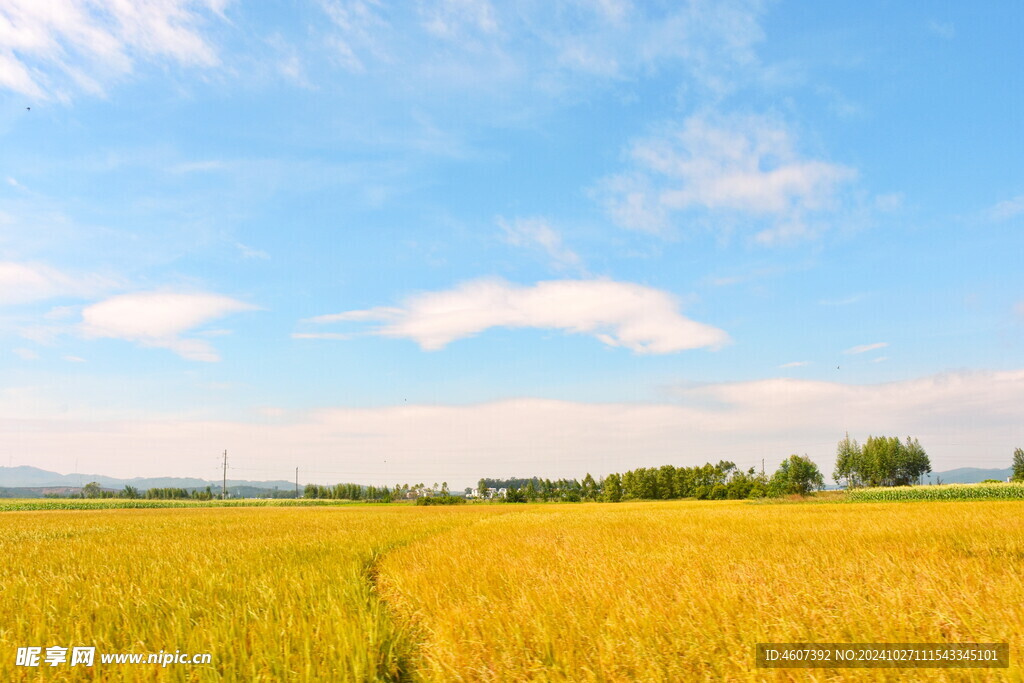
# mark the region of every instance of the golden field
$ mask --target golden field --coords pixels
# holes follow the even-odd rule
[[[211,652],[213,665],[100,665],[87,671],[98,680],[606,680],[1024,680],[1020,645],[1024,622],[1024,508],[1017,502],[945,502],[800,505],[673,501],[661,503],[192,509],[0,513],[0,643],[0,680],[71,677],[67,665],[51,670],[14,668],[15,649],[25,645],[97,645],[97,652]],[[754,668],[754,643],[767,642],[1010,642],[1011,669],[918,669],[771,670]]]

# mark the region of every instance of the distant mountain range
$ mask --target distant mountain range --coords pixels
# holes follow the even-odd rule
[[[942,483],[975,483],[983,481],[987,479],[996,479],[1002,481],[1006,481],[1012,474],[1012,468],[1001,469],[959,468],[942,472],[932,473],[930,481],[935,482],[936,478],[941,479]]]
[[[37,488],[80,487],[93,481],[108,489],[122,489],[127,484],[143,491],[150,488],[165,488],[172,487],[189,489],[211,487],[218,491],[222,484],[221,480],[211,481],[194,478],[165,477],[124,479],[95,474],[60,474],[29,466],[0,467],[0,488]],[[262,489],[271,489],[294,490],[295,483],[283,480],[265,481],[255,481],[227,479],[227,487],[250,487]]]

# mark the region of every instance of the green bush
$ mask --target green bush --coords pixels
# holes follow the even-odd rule
[[[424,497],[420,497],[416,499],[415,505],[419,506],[442,505],[451,505],[466,504],[466,499],[461,497],[450,495],[440,495],[442,496]]]

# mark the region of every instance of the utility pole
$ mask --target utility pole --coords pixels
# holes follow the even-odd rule
[[[763,479],[765,473],[764,470],[764,460],[762,457],[762,462],[761,473]]]
[[[296,499],[300,498],[299,497],[299,493],[298,472],[298,467],[296,467],[295,484]]]
[[[227,458],[227,451],[225,450],[223,454],[223,469],[222,492],[222,499],[226,499],[227,494],[226,491],[226,480]]]

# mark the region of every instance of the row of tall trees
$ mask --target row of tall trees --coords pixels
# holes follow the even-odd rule
[[[150,488],[141,493],[135,486],[127,485],[121,490],[104,489],[98,482],[90,482],[83,486],[80,494],[81,498],[96,499],[111,499],[115,498],[134,499],[156,499],[160,500],[177,499],[210,500],[218,496],[208,486],[204,489],[189,489],[174,487],[162,487]]]
[[[208,486],[204,489],[199,489],[189,490],[182,488],[167,487],[163,488],[151,488],[146,490],[144,497],[148,499],[181,499],[204,500],[210,500],[219,496],[212,491],[211,487]]]
[[[386,486],[382,487],[368,486],[349,483],[344,483],[331,486],[326,486],[314,484],[307,484],[304,488],[303,497],[313,499],[330,499],[361,500],[371,502],[389,502],[398,497],[401,488],[390,489]]]
[[[904,442],[897,437],[878,437],[870,436],[862,446],[848,434],[838,443],[836,460],[833,476],[837,483],[844,483],[848,487],[873,486],[904,486],[919,482],[923,475],[932,471],[929,458],[917,439],[912,439],[908,436]]]

